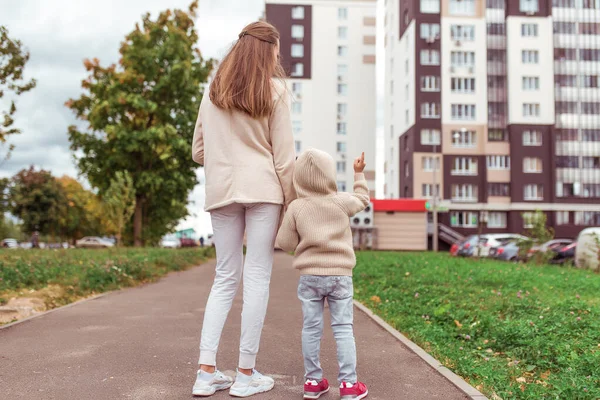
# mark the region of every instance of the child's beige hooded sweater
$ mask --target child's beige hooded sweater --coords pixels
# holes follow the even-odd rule
[[[296,161],[293,179],[298,198],[291,203],[286,213],[277,238],[277,246],[286,251],[295,251],[294,266],[304,275],[328,275],[351,276],[356,262],[350,225],[350,217],[363,210],[369,203],[369,193],[364,174],[360,173],[355,174],[354,193],[337,193],[335,162],[329,154],[315,149],[311,149],[304,152]]]

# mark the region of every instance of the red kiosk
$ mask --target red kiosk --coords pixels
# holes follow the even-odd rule
[[[428,223],[427,216],[430,206],[428,200],[406,199],[372,199],[373,209],[374,213],[373,220],[375,239],[373,242],[373,248],[379,250],[427,250],[428,246]]]

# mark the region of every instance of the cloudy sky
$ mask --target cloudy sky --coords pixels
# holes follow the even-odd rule
[[[82,64],[83,59],[97,57],[104,66],[118,61],[118,48],[125,35],[132,30],[142,14],[149,11],[154,15],[167,8],[187,8],[191,0],[112,0],[94,1],[72,0],[0,0],[0,23],[8,27],[11,37],[20,39],[31,53],[31,58],[26,68],[26,75],[37,78],[38,84],[35,89],[19,97],[17,103],[16,126],[22,130],[22,134],[14,136],[8,141],[16,146],[11,158],[0,166],[0,176],[11,176],[17,171],[30,165],[50,170],[57,176],[66,175],[77,176],[78,172],[75,167],[67,136],[67,127],[75,121],[71,112],[64,106],[64,102],[81,94],[80,82],[87,76]],[[261,16],[264,8],[264,0],[200,0],[197,25],[200,37],[199,47],[206,57],[221,58],[243,26]],[[202,212],[204,189],[200,184],[190,197],[190,210],[193,215],[180,225],[184,228],[193,227],[202,234],[211,231],[209,217]],[[203,173],[199,170],[200,179]]]

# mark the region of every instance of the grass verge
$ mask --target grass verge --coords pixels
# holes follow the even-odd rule
[[[200,263],[214,255],[213,248],[174,250],[170,249],[148,248],[140,249],[121,248],[117,249],[97,250],[72,249],[68,250],[0,250],[0,306],[10,304],[10,299],[28,297],[42,302],[42,310],[52,309],[95,294],[154,281],[169,272],[182,270]]]
[[[453,258],[445,254],[362,252],[357,255],[358,264],[354,274],[355,298],[371,308],[374,312],[492,399],[600,399],[600,275],[576,269],[550,266],[541,267],[484,260]]]

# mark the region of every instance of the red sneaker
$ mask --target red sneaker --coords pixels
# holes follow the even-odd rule
[[[320,382],[313,380],[308,379],[304,385],[304,399],[317,399],[321,396],[329,391],[330,387],[328,382],[325,378]]]
[[[343,382],[340,386],[340,394],[341,400],[357,400],[365,398],[368,394],[368,390],[366,385],[362,382],[358,382],[353,385],[351,383]]]

